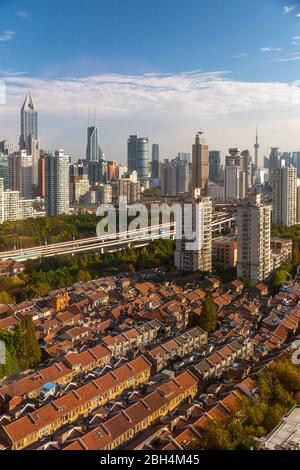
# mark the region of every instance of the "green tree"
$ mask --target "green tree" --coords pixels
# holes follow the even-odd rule
[[[209,333],[215,331],[217,324],[217,311],[216,306],[214,302],[213,297],[211,293],[208,293],[204,300],[203,305],[202,311],[199,320],[199,326],[203,329]]]
[[[41,358],[41,353],[40,348],[38,342],[36,338],[36,333],[35,326],[32,320],[31,316],[27,315],[26,317],[19,322],[15,329],[14,336],[14,344],[18,361],[21,368],[25,369],[29,367],[33,367],[40,362]]]

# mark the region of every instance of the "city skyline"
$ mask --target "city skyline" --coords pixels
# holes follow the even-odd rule
[[[174,158],[178,152],[190,152],[193,135],[200,127],[205,130],[209,149],[221,150],[224,157],[229,147],[236,146],[254,152],[256,124],[259,128],[260,150],[260,163],[272,146],[279,146],[282,152],[300,149],[300,137],[297,131],[300,124],[299,50],[300,40],[299,2],[286,3],[274,0],[254,1],[245,15],[245,7],[235,0],[225,7],[224,2],[218,1],[211,5],[192,1],[192,5],[183,12],[179,1],[170,12],[168,0],[149,12],[144,1],[139,3],[139,9],[135,9],[136,1],[132,0],[127,12],[121,2],[86,2],[80,16],[75,14],[81,3],[72,6],[75,15],[62,16],[69,2],[59,5],[58,11],[46,17],[49,7],[41,8],[35,0],[24,2],[22,11],[18,2],[1,2],[1,13],[7,28],[0,33],[0,77],[5,83],[7,94],[6,104],[0,104],[0,120],[4,139],[17,142],[18,136],[17,114],[28,90],[31,90],[39,110],[39,137],[43,148],[63,148],[75,160],[85,155],[87,110],[97,108],[97,121],[101,134],[101,147],[109,160],[126,161],[126,137],[136,132],[149,137],[150,143],[159,142],[161,158]],[[176,24],[194,24],[199,14],[205,19],[202,30],[191,36],[188,28],[184,29],[185,34],[177,34]],[[91,25],[99,12],[104,19],[102,27],[111,40],[104,42],[98,39]],[[47,31],[53,27],[53,21],[57,22],[57,39],[62,43],[60,48],[54,47],[47,37]],[[136,24],[135,32],[123,31],[130,16]],[[226,28],[226,42],[222,41],[225,25],[228,18],[235,24],[235,28]],[[265,17],[276,26],[267,31],[262,27]],[[67,33],[78,31],[79,26],[84,33],[77,38]],[[117,22],[113,37],[109,28],[112,21]],[[120,11],[120,20],[113,13],[117,5]],[[244,33],[255,28],[257,32],[255,36]],[[31,42],[35,42],[35,54],[30,53]],[[141,34],[144,45],[136,43]],[[138,23],[144,16],[147,21],[142,25]],[[28,52],[25,60],[23,56],[24,47]],[[152,35],[160,30],[159,38]],[[63,17],[65,28],[60,28]],[[216,6],[220,14],[214,15]],[[165,49],[168,44],[168,57]]]

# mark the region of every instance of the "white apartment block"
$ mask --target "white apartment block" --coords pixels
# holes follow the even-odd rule
[[[29,200],[21,199],[19,191],[8,190],[4,191],[3,182],[3,178],[0,178],[0,223],[7,221],[11,221],[22,220],[34,216],[33,205],[33,200]]]
[[[249,195],[248,198],[241,201],[238,207],[237,216],[237,235],[238,249],[237,272],[237,276],[247,278],[259,282],[267,279],[272,271],[271,258],[271,206],[267,204],[262,203],[260,194],[255,195]]]
[[[273,211],[272,215],[274,224],[282,224],[289,227],[297,223],[297,169],[292,166],[283,166],[280,168],[274,168],[272,176],[272,195]]]
[[[195,197],[186,201],[182,206],[182,235],[181,239],[176,239],[175,262],[175,266],[179,269],[185,271],[195,271],[212,272],[212,200],[208,197]],[[191,230],[196,235],[194,240],[191,239]],[[190,205],[190,209],[187,211],[185,206]]]
[[[33,160],[32,156],[26,154],[26,149],[19,152],[14,154],[13,154],[8,157],[9,188],[20,192],[20,196],[29,199],[33,198]]]
[[[241,171],[239,166],[233,165],[225,165],[225,201],[235,201],[239,199],[243,199],[246,194],[246,176],[245,172]]]

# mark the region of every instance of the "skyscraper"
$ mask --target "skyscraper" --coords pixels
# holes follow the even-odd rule
[[[232,202],[245,197],[246,189],[246,177],[245,172],[241,171],[239,166],[233,165],[225,165],[225,200],[228,201],[232,201]]]
[[[246,183],[246,194],[248,191],[252,186],[252,178],[253,174],[252,169],[252,158],[250,154],[249,150],[245,150],[241,152],[242,160],[242,169],[245,173]]]
[[[258,131],[256,128],[256,141],[254,145],[255,156],[255,160],[254,162],[255,166],[255,170],[257,170],[259,167],[259,146],[260,148],[258,141]]]
[[[87,130],[87,137],[86,158],[87,162],[96,162],[100,160],[103,156],[102,151],[100,145],[100,134],[99,127],[94,126],[90,126]]]
[[[256,282],[262,281],[268,278],[271,271],[271,206],[267,204],[262,203],[260,194],[253,194],[239,203],[237,214],[237,227],[238,233],[237,237],[238,247],[237,276],[250,279]]]
[[[221,156],[221,152],[219,151],[209,151],[209,181],[216,183],[220,183],[220,174]]]
[[[279,147],[272,147],[271,150],[269,158],[269,163],[270,177],[272,177],[272,173],[275,168],[280,168],[281,164],[281,157],[279,151]]]
[[[195,196],[189,201],[193,209],[187,213],[184,209],[185,204],[183,204],[182,215],[183,237],[176,239],[175,262],[175,266],[179,269],[185,271],[196,271],[211,272],[212,268],[212,203],[210,197],[199,197]],[[186,235],[191,232],[192,230],[195,235],[194,246],[189,246],[192,241]]]
[[[208,165],[208,146],[205,141],[204,133],[200,131],[196,134],[195,143],[192,149],[192,189],[201,188],[203,196],[207,193],[208,183],[208,176],[209,172]]]
[[[177,196],[184,193],[188,193],[190,188],[190,165],[189,160],[183,157],[179,154],[175,159],[171,160],[166,159],[162,165],[161,172],[161,192],[162,196],[176,197]]]
[[[149,148],[149,141],[147,137],[140,137],[136,134],[130,136],[128,140],[128,150],[127,154],[128,158],[128,168],[129,172],[136,171],[138,175],[138,179],[143,182],[149,178]]]
[[[38,112],[34,102],[30,91],[29,91],[22,106],[21,111],[21,124],[20,147],[20,151],[25,150],[27,154],[32,156],[32,178],[33,188],[34,194],[37,194],[38,183],[38,162],[40,154],[39,146],[38,133]]]
[[[157,179],[161,178],[160,177],[160,170],[159,151],[159,144],[153,144],[152,147],[152,157],[151,174],[152,178]]]
[[[38,113],[30,91],[29,91],[22,106],[21,111],[21,124],[20,147],[21,150],[26,150],[27,154],[32,155],[31,138],[38,139]]]
[[[54,154],[45,155],[45,206],[47,215],[57,215],[67,213],[69,212],[69,168],[70,160],[69,156],[65,155],[63,150],[58,150]]]
[[[281,168],[274,168],[272,175],[272,192],[273,214],[272,212],[273,223],[285,225],[289,227],[297,223],[297,169],[292,166],[285,166],[283,161]]]

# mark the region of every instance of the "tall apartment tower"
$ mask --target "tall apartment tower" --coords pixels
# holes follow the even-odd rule
[[[55,154],[45,155],[45,206],[47,215],[57,215],[67,213],[69,212],[69,170],[70,160],[69,156],[65,155],[63,150],[55,151]]]
[[[147,137],[140,137],[136,134],[130,136],[127,143],[128,168],[128,172],[137,171],[138,178],[141,182],[148,180],[149,176],[149,141]]]
[[[209,151],[209,181],[216,183],[219,183],[220,181],[221,158],[221,152],[219,151]]]
[[[31,199],[33,198],[33,161],[32,156],[27,154],[25,149],[20,152],[13,154],[8,157],[8,165],[9,187],[11,190],[15,190],[20,192],[20,198]]]
[[[100,132],[99,127],[94,126],[90,126],[87,130],[87,137],[86,158],[87,162],[98,162],[102,157],[102,151],[100,145]]]
[[[198,132],[195,139],[195,143],[192,148],[192,189],[200,188],[203,195],[207,194],[208,183],[209,173],[209,167],[208,163],[209,157],[208,145],[206,144],[203,132]]]
[[[163,197],[169,196],[170,197],[175,197],[181,194],[188,193],[190,188],[190,164],[188,160],[179,154],[175,159],[171,160],[165,160],[161,167],[161,193]]]
[[[242,200],[239,204],[237,212],[237,235],[238,249],[237,272],[237,276],[247,278],[259,282],[267,279],[271,271],[271,205],[262,203],[260,194],[249,195],[247,199]]]
[[[200,197],[200,189],[199,196],[195,195],[191,200],[186,201],[182,206],[182,225],[183,229],[181,238],[176,239],[175,262],[175,266],[179,269],[185,271],[193,271],[212,272],[212,203],[210,197]],[[191,240],[191,230],[195,235],[195,239]],[[187,210],[185,205],[190,205],[191,210]]]
[[[273,223],[278,224],[282,224],[289,227],[297,223],[297,169],[292,166],[285,167],[283,162],[281,168],[274,168],[272,175],[272,185]]]

